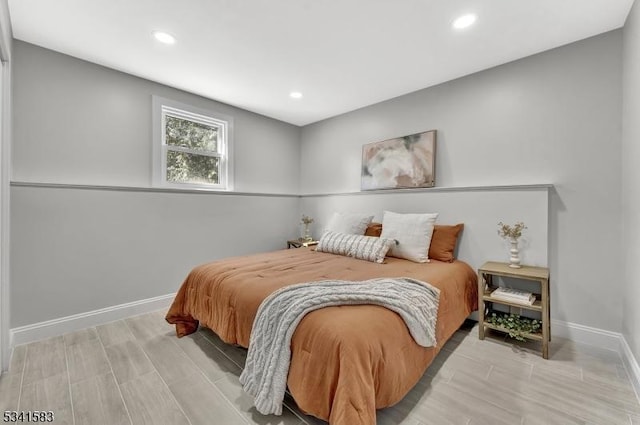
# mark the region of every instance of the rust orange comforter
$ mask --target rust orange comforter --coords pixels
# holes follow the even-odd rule
[[[206,264],[194,268],[183,283],[166,317],[168,322],[175,324],[178,337],[196,331],[198,323],[213,330],[225,342],[248,347],[252,325],[260,303],[272,292],[286,285],[326,279],[361,280],[377,277],[412,277],[429,283],[441,289],[437,323],[437,347],[423,348],[412,339],[405,323],[398,314],[379,306],[370,305],[329,307],[311,312],[300,323],[293,336],[291,346],[292,355],[288,380],[288,386],[300,409],[333,425],[373,425],[377,419],[375,410],[398,403],[417,382],[444,343],[458,328],[467,316],[477,308],[477,287],[475,272],[464,262],[443,263],[436,261],[420,264],[389,257],[384,265],[301,248],[227,259]]]

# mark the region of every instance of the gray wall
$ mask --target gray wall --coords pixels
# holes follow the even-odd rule
[[[621,199],[622,31],[615,31],[340,116],[302,129],[138,78],[20,42],[15,42],[13,181],[139,186],[150,186],[151,94],[155,94],[235,116],[236,191],[313,194],[358,191],[361,144],[430,129],[438,129],[437,178],[438,186],[463,186],[552,183],[557,187],[550,196],[549,237],[549,262],[552,274],[553,318],[614,331],[622,330],[622,276],[620,210]],[[295,197],[248,197],[227,195],[121,192],[17,186],[12,187],[12,327],[173,292],[191,265],[214,258],[280,248],[283,237],[296,234],[300,203]],[[183,250],[176,257],[166,240]],[[380,201],[380,208],[394,209],[393,202]],[[343,205],[353,205],[354,200],[345,195]],[[423,206],[417,196],[414,209]]]
[[[62,188],[13,187],[11,205],[12,231],[11,250],[12,296],[11,328],[175,292],[191,268],[206,261],[255,252],[270,251],[285,247],[285,237],[293,234],[298,218],[298,197],[239,196],[183,193],[114,191]]]
[[[553,183],[556,189],[550,196],[549,239],[549,263],[551,270],[552,316],[556,319],[619,332],[622,326],[620,231],[621,102],[622,32],[614,31],[430,88],[403,96],[304,127],[302,133],[301,160],[301,192],[308,194],[358,191],[360,186],[361,148],[363,144],[432,129],[438,129],[436,180],[437,186],[466,186]],[[416,196],[416,207],[431,211],[428,203]],[[386,208],[394,209],[390,200]]]
[[[235,190],[242,192],[271,192],[297,194],[299,190],[297,175],[298,170],[300,129],[298,127],[81,60],[16,40],[14,46],[14,118],[13,181],[132,186],[149,187],[151,178],[152,117],[151,112],[151,95],[157,95],[234,117],[234,140]]]
[[[14,91],[13,181],[34,183],[128,186],[149,188],[151,176],[151,95],[157,95],[223,113],[234,117],[235,147],[235,189],[240,192],[280,193],[284,196],[242,196],[225,194],[118,191],[14,185],[11,189],[11,328],[171,293],[177,290],[188,270],[199,263],[218,258],[283,248],[287,237],[296,236],[299,204],[298,194],[299,128],[294,126],[25,43],[16,41],[13,47]]]
[[[7,0],[0,0],[0,53],[4,62],[0,92],[0,184],[0,233],[2,237],[0,241],[0,374],[8,368],[10,356],[9,331],[10,305],[9,280],[9,235],[10,231],[9,222],[9,184],[11,121],[11,70],[12,60],[11,56],[12,34],[11,25]]]
[[[0,42],[3,48],[7,50],[6,55],[6,60],[9,60],[11,56],[12,42],[12,28],[10,18],[9,8],[8,4],[8,0],[0,0],[0,21],[1,23],[0,28],[2,32],[0,38]]]
[[[638,308],[640,304],[640,281],[637,275],[637,264],[640,257],[640,169],[638,165],[640,157],[640,4],[636,1],[624,27],[623,98],[622,179],[622,233],[623,241],[621,249],[625,259],[624,278],[624,300],[623,333],[636,359],[640,359],[640,312]]]

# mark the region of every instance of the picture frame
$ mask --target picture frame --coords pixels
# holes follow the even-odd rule
[[[421,188],[435,187],[435,164],[437,129],[423,132],[363,145],[362,152],[361,185],[361,191],[388,189]]]

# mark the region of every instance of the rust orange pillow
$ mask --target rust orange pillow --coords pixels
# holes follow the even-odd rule
[[[435,225],[428,255],[429,259],[432,259],[445,262],[453,262],[454,258],[454,254],[460,232],[463,230],[464,225],[463,223],[455,225]]]
[[[366,229],[364,236],[380,237],[380,236],[382,232],[382,223],[372,222],[371,222]]]

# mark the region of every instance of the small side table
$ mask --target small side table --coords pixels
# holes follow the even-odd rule
[[[287,248],[289,249],[294,248],[307,247],[316,245],[320,242],[315,240],[310,241],[306,241],[302,239],[296,239],[292,240],[287,240]]]
[[[499,304],[534,311],[541,312],[541,333],[522,335],[528,339],[538,340],[542,342],[542,357],[548,360],[548,350],[550,338],[550,313],[549,290],[549,269],[543,267],[523,266],[519,268],[511,268],[508,263],[487,262],[478,269],[479,325],[479,339],[484,339],[485,327],[504,332],[506,330],[485,321],[486,304]],[[525,305],[518,303],[506,301],[491,297],[492,292],[498,287],[493,284],[493,276],[499,276],[539,282],[541,292],[536,294],[536,300],[533,305]]]

